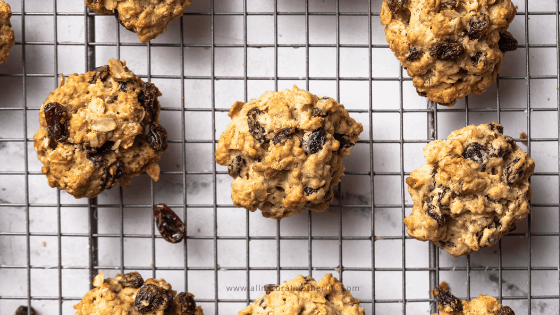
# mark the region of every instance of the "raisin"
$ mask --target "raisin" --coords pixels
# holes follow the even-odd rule
[[[512,149],[515,149],[517,147],[516,142],[512,137],[508,136],[504,136],[504,139],[505,137],[507,143],[510,145]]]
[[[122,277],[121,283],[124,287],[139,288],[144,284],[144,281],[141,275],[137,272],[129,272],[131,273],[124,274]]]
[[[96,82],[98,80],[104,81],[108,78],[109,74],[109,66],[105,65],[99,67],[94,70],[94,74],[91,81],[89,82],[92,84]]]
[[[128,82],[121,82],[120,87],[119,85],[118,91],[121,91],[126,93],[127,91],[128,86]]]
[[[310,195],[315,193],[319,191],[322,187],[320,187],[316,189],[314,189],[310,187],[305,187],[304,190],[305,194],[309,196]]]
[[[264,300],[264,298],[260,300],[259,305],[260,306],[263,304]]]
[[[388,4],[390,10],[394,13],[396,13],[402,9],[407,2],[407,0],[387,0],[387,4]]]
[[[513,51],[517,49],[518,47],[518,41],[513,37],[511,33],[507,32],[503,33],[500,33],[500,38],[498,43],[499,47],[499,48],[502,52]]]
[[[457,5],[458,1],[456,0],[448,0],[444,1],[441,1],[441,8],[444,9],[451,10],[458,6]]]
[[[489,26],[488,19],[486,15],[487,14],[481,13],[483,14],[474,14],[471,18],[469,25],[468,36],[470,40],[477,40],[481,38],[485,33]]]
[[[445,247],[453,247],[456,245],[452,242],[446,241],[440,241],[438,242],[440,246]]]
[[[170,290],[160,289],[161,293],[162,291],[161,298],[162,296],[162,301],[159,303],[162,305],[166,305],[164,312],[170,310],[173,306],[173,295],[171,291]]]
[[[501,310],[500,311],[499,315],[515,315],[514,311],[509,307],[507,306],[503,306]]]
[[[168,146],[167,141],[167,132],[165,128],[158,124],[150,124],[148,127],[147,137],[147,141],[150,147],[155,151],[162,151],[166,150]]]
[[[520,158],[516,158],[506,167],[504,171],[505,173],[505,178],[508,184],[513,184],[520,180],[523,176],[524,172],[523,167],[524,169],[525,164],[524,162],[520,162]]]
[[[484,196],[491,202],[496,203],[500,203],[500,200],[495,199],[487,195],[488,196]]]
[[[85,147],[85,149],[87,153],[87,158],[91,161],[92,161],[95,166],[100,166],[104,164],[105,160],[103,156],[105,153],[110,152],[114,144],[114,142],[110,141],[106,141],[100,148]]]
[[[267,295],[276,290],[279,286],[280,285],[272,284],[266,284],[264,287],[266,295]]]
[[[138,311],[143,313],[148,312],[152,310],[158,306],[162,300],[162,293],[160,289],[156,285],[152,284],[148,284],[142,286],[136,295],[135,302],[135,306],[138,310]]]
[[[234,160],[229,164],[228,169],[228,174],[234,178],[240,176],[241,171],[244,166],[246,165],[246,161],[240,156],[236,156]]]
[[[68,138],[68,131],[67,126],[68,118],[68,114],[65,107],[58,103],[54,102],[45,105],[44,110],[45,119],[47,124],[47,131],[49,140],[49,144],[52,149],[56,149],[58,142],[66,142]]]
[[[409,50],[409,56],[407,57],[407,61],[412,61],[417,59],[423,52],[419,50],[415,49],[417,48],[410,47]]]
[[[483,54],[482,52],[478,52],[474,55],[476,56],[471,57],[471,61],[474,66],[477,66],[481,61],[484,62],[486,55],[486,53]]]
[[[16,310],[15,315],[28,315],[29,313],[28,307],[26,306],[19,306]],[[33,315],[37,315],[36,311],[31,307],[31,311],[30,314]]]
[[[325,117],[328,115],[320,108],[314,108],[312,115],[312,117]]]
[[[285,128],[283,129],[282,129],[275,135],[273,139],[273,143],[276,144],[280,143],[282,144],[294,133],[294,129],[296,128]]]
[[[430,197],[426,199],[427,208],[426,212],[428,216],[437,221],[439,226],[441,226],[445,224],[448,220],[450,216],[446,214],[442,214],[438,213],[437,208],[433,205],[430,203],[433,201],[433,197]]]
[[[305,135],[302,142],[303,148],[307,156],[314,154],[321,150],[327,139],[327,133],[322,127],[316,130]]]
[[[112,187],[116,184],[117,180],[123,176],[125,171],[125,166],[124,162],[120,160],[116,160],[110,164],[105,168],[104,173],[102,177],[102,188],[107,189]]]
[[[493,122],[488,125],[489,127],[492,131],[496,131],[501,134],[503,134],[503,126],[500,125],[500,124]]]
[[[263,112],[257,108],[253,108],[248,112],[247,116],[247,120],[249,128],[249,130],[255,140],[261,143],[267,139],[266,130],[260,124],[257,120],[257,117],[262,114],[263,114]]]
[[[190,315],[194,315],[196,312],[196,303],[194,299],[194,297],[191,293],[187,293],[181,292],[183,293],[179,293],[176,297],[176,300],[180,306],[181,314]]]
[[[419,96],[426,97],[427,95],[427,93],[426,92],[422,92],[418,90],[416,90],[416,91]]]
[[[482,171],[484,171],[486,167],[487,157],[488,159],[488,153],[485,147],[479,143],[472,143],[467,146],[467,147],[462,156],[463,158],[472,160],[482,167]]]
[[[154,120],[157,114],[158,110],[158,103],[157,99],[158,95],[158,89],[153,83],[147,82],[142,85],[140,93],[138,95],[138,100],[140,104],[146,112],[150,114],[152,122]]]
[[[437,287],[433,290],[433,294],[436,301],[440,306],[445,307],[449,307],[455,312],[462,312],[463,308],[462,301],[443,288],[439,287]]]
[[[440,60],[451,61],[456,59],[464,53],[464,49],[461,44],[453,40],[445,40],[435,44],[432,48],[431,52],[431,56],[436,56],[436,58]]]
[[[156,226],[164,239],[169,242],[174,243],[180,242],[185,237],[186,233],[186,228],[182,221],[173,210],[171,210],[167,205],[163,204],[157,204],[153,211],[154,218]]]
[[[126,29],[132,32],[135,32],[131,29],[126,27],[124,23],[121,21],[118,10],[116,9],[114,9],[113,12],[115,17],[120,25],[124,27]]]
[[[349,148],[353,146],[354,144],[351,142],[350,137],[344,134],[340,134],[336,133],[334,135],[335,141],[336,139],[339,143],[339,150]]]

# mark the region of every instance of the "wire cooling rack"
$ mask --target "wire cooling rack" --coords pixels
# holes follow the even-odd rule
[[[447,281],[456,295],[467,299],[482,294],[494,295],[519,314],[559,314],[559,161],[559,2],[554,0],[513,1],[520,9],[510,29],[520,43],[518,51],[507,54],[497,83],[481,96],[470,96],[451,108],[434,106],[417,96],[409,78],[389,51],[378,17],[382,0],[195,0],[182,18],[170,25],[168,32],[148,44],[140,44],[135,35],[120,27],[112,16],[100,16],[88,11],[80,0],[8,0],[14,13],[12,20],[17,40],[8,62],[0,67],[0,314],[12,314],[18,305],[31,305],[41,314],[73,314],[73,307],[91,286],[91,279],[100,271],[109,276],[138,269],[146,277],[166,278],[177,290],[193,292],[206,314],[236,313],[263,293],[263,284],[280,283],[301,274],[321,278],[331,272],[361,301],[368,314],[428,314],[437,311],[428,291],[442,281]],[[289,89],[293,83],[316,94],[336,97],[365,128],[346,164],[347,170],[330,209],[322,214],[307,212],[277,222],[231,205],[228,170],[214,163],[213,153],[218,139],[227,124],[230,104],[256,97],[268,90]],[[114,188],[91,200],[77,200],[48,186],[33,151],[32,137],[38,128],[38,109],[50,91],[57,87],[60,74],[89,71],[113,58],[126,59],[130,68],[145,79],[156,83],[162,92],[162,122],[170,133],[170,146],[163,159],[161,180],[155,183],[143,174],[128,189]],[[442,138],[464,125],[498,121],[536,161],[531,215],[495,246],[455,260],[432,245],[408,238],[401,219],[410,213],[412,205],[404,180],[409,173],[423,163],[422,148],[431,139]],[[167,244],[154,229],[150,215],[153,204],[165,202],[183,217],[188,229],[187,240],[179,245]]]

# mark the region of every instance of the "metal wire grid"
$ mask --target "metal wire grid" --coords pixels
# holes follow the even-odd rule
[[[403,104],[403,82],[411,79],[404,77],[402,67],[398,78],[369,76],[367,77],[340,77],[340,48],[369,48],[369,74],[373,71],[372,48],[388,48],[387,44],[377,45],[372,43],[372,17],[378,17],[380,12],[372,10],[372,0],[368,0],[368,12],[340,12],[340,0],[336,1],[336,12],[309,12],[309,0],[305,0],[305,12],[278,12],[278,0],[274,0],[274,12],[247,12],[247,0],[243,0],[243,12],[215,12],[215,2],[211,0],[211,11],[204,13],[186,13],[177,23],[181,23],[181,44],[159,44],[121,43],[118,24],[115,30],[117,38],[116,42],[97,42],[95,38],[95,14],[84,8],[83,13],[57,13],[57,0],[53,0],[53,13],[25,12],[25,0],[21,0],[21,11],[13,14],[21,17],[21,42],[15,43],[22,48],[22,74],[0,74],[0,77],[21,77],[23,85],[23,107],[1,107],[0,112],[22,111],[23,138],[1,138],[0,142],[24,143],[25,171],[1,171],[0,175],[25,175],[25,203],[0,203],[0,209],[8,207],[21,207],[25,209],[26,233],[0,232],[0,236],[26,236],[27,263],[23,265],[0,265],[0,269],[26,269],[27,296],[0,296],[0,300],[19,300],[31,306],[33,300],[54,300],[59,302],[58,314],[62,314],[62,301],[79,301],[81,297],[62,296],[62,269],[87,269],[91,280],[97,274],[99,269],[111,269],[125,272],[123,238],[150,238],[152,247],[151,258],[154,263],[151,267],[137,266],[126,266],[126,270],[151,270],[154,278],[157,270],[184,270],[184,286],[188,291],[188,270],[213,270],[215,299],[197,299],[198,302],[215,303],[214,313],[218,315],[220,303],[238,302],[251,303],[249,289],[245,299],[218,299],[218,240],[246,240],[246,267],[226,269],[247,271],[246,286],[250,287],[250,270],[276,270],[277,283],[287,280],[280,277],[280,270],[301,270],[301,267],[280,267],[280,240],[308,240],[308,271],[323,270],[338,272],[339,279],[343,281],[343,271],[371,271],[372,283],[371,298],[361,300],[365,304],[372,304],[371,313],[376,314],[375,304],[388,303],[402,303],[402,315],[407,313],[406,303],[415,302],[431,302],[431,312],[437,311],[432,299],[407,299],[406,294],[406,271],[428,271],[430,275],[429,288],[433,288],[440,280],[439,271],[465,271],[467,276],[467,298],[470,298],[471,271],[488,269],[481,267],[472,267],[468,256],[466,267],[439,267],[439,252],[434,245],[430,245],[429,268],[406,268],[405,240],[410,239],[405,233],[404,224],[400,236],[375,235],[374,213],[376,208],[391,208],[405,216],[405,208],[412,206],[405,202],[405,176],[410,174],[404,171],[404,143],[425,143],[438,137],[438,112],[465,112],[465,124],[469,125],[469,112],[495,112],[498,123],[502,112],[527,112],[527,149],[531,152],[531,142],[558,141],[558,138],[531,138],[531,113],[540,111],[553,112],[558,116],[560,109],[560,91],[557,91],[557,105],[553,108],[532,108],[530,94],[531,80],[555,79],[560,86],[560,67],[555,75],[530,75],[529,49],[535,48],[555,47],[556,61],[560,66],[559,1],[556,2],[556,9],[552,12],[529,12],[529,1],[525,0],[525,11],[518,13],[517,19],[524,19],[526,44],[519,46],[526,49],[526,72],[524,76],[500,76],[498,80],[497,108],[469,109],[467,97],[464,109],[439,108],[428,102],[428,109],[404,109]],[[27,108],[27,77],[52,77],[56,89],[58,72],[58,47],[64,45],[85,46],[85,65],[88,70],[95,69],[96,48],[104,46],[115,47],[119,60],[122,46],[147,46],[147,70],[146,79],[181,79],[181,98],[185,97],[185,79],[205,79],[211,82],[212,108],[178,108],[163,107],[161,111],[179,111],[182,117],[181,123],[182,139],[168,142],[182,144],[182,171],[170,171],[161,173],[182,175],[183,203],[169,206],[183,208],[184,221],[188,221],[187,208],[213,208],[213,221],[214,235],[206,237],[189,236],[188,239],[205,239],[213,241],[213,267],[188,267],[187,244],[185,241],[184,268],[158,267],[156,263],[155,239],[161,237],[156,234],[152,225],[151,235],[125,234],[123,208],[151,208],[154,203],[154,184],[150,184],[151,204],[124,204],[123,191],[119,188],[120,203],[97,205],[97,199],[90,199],[87,204],[63,204],[58,191],[56,204],[34,203],[29,202],[29,176],[41,173],[29,171],[27,146],[34,140],[27,134],[28,110],[35,116],[36,112]],[[338,199],[338,237],[312,236],[312,212],[307,212],[308,226],[308,236],[281,236],[279,220],[276,224],[276,233],[275,237],[249,235],[249,211],[246,211],[246,237],[218,236],[217,209],[232,206],[217,203],[217,175],[227,173],[218,171],[214,163],[211,172],[197,171],[186,171],[186,143],[211,143],[214,152],[217,140],[214,131],[211,141],[185,139],[185,113],[189,111],[211,112],[213,131],[217,112],[228,112],[228,108],[215,108],[215,81],[222,79],[244,81],[244,97],[247,102],[248,80],[273,80],[276,91],[280,80],[305,80],[305,87],[308,91],[310,81],[336,80],[336,99],[340,101],[340,81],[369,81],[369,108],[365,110],[348,110],[354,113],[366,113],[369,118],[369,140],[358,141],[369,146],[369,158],[370,168],[369,172],[346,172],[350,175],[370,176],[371,205],[345,204],[340,195]],[[498,244],[499,254],[498,267],[500,300],[528,300],[527,314],[531,314],[531,299],[560,299],[559,295],[531,295],[531,270],[560,271],[559,266],[543,267],[531,267],[531,236],[551,236],[560,237],[559,233],[531,233],[531,215],[528,216],[528,233],[512,233],[507,236],[526,236],[528,240],[527,267],[502,267],[502,241]],[[151,51],[151,47],[203,47],[211,49],[211,76],[185,76],[185,52],[181,49],[181,75],[151,75]],[[279,77],[278,72],[278,50],[282,47],[301,47],[306,49],[306,67],[305,78],[295,77]],[[234,47],[244,49],[244,76],[215,76],[215,48]],[[342,211],[347,208],[371,208],[371,236],[363,237],[342,236]],[[53,266],[30,265],[30,236],[55,236],[58,242],[58,264]],[[89,266],[66,266],[62,264],[61,239],[63,237],[88,237],[90,249]],[[340,16],[368,16],[368,45],[340,44]],[[214,20],[216,16],[243,16],[243,44],[215,44]],[[247,49],[254,47],[274,47],[274,77],[249,77],[247,70]],[[343,267],[342,256],[342,240],[371,240],[371,268]],[[278,44],[278,19],[279,15],[304,15],[306,44]],[[533,15],[555,15],[556,30],[556,45],[530,44],[528,20]],[[26,47],[34,45],[54,45],[54,73],[27,73],[25,56]],[[310,77],[310,50],[314,47],[336,47],[336,77]],[[211,44],[185,44],[183,34],[183,20],[196,15],[211,16]],[[372,85],[373,81],[399,81],[400,108],[395,110],[385,109],[373,109]],[[373,143],[388,143],[399,144],[400,160],[400,172],[374,172]],[[247,44],[247,17],[252,16],[274,16],[274,44]],[[189,204],[187,198],[187,175],[213,175],[213,204]],[[400,176],[401,199],[399,204],[374,204],[374,177],[383,175]],[[309,16],[336,16],[336,44],[310,44]],[[379,240],[401,240],[402,252],[402,268],[380,268],[375,266],[375,242]],[[376,299],[375,283],[376,271],[400,271],[402,275],[402,299]],[[500,80],[522,80],[526,83],[527,108],[501,108],[499,86]],[[399,140],[374,140],[371,115],[376,113],[399,113],[400,135]],[[31,270],[54,268],[58,270],[58,293],[54,296],[41,296],[31,295]],[[276,267],[250,267],[249,240],[276,240]],[[57,20],[58,16],[83,16],[86,29],[84,42],[59,42],[57,36]],[[89,212],[88,233],[61,233],[61,207],[87,207]],[[313,267],[312,240],[338,240],[339,264],[336,268]],[[25,16],[52,16],[54,27],[54,41],[26,41]],[[31,207],[56,207],[57,233],[30,233],[30,212]],[[503,296],[502,270],[527,270],[529,284],[527,297]],[[403,133],[403,117],[405,113],[426,113],[428,117],[427,140],[405,140]],[[97,243],[100,237],[116,239],[121,245],[121,266],[98,266]],[[97,211],[99,207],[120,209],[120,234],[99,234],[97,227]],[[557,203],[533,203],[531,207],[560,207]],[[558,176],[559,172],[537,172],[534,176]],[[342,191],[340,183],[337,191]]]

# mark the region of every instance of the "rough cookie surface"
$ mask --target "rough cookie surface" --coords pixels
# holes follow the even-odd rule
[[[41,128],[34,136],[34,147],[40,160],[43,164],[42,171],[47,176],[49,185],[64,190],[78,198],[86,197],[92,198],[117,184],[127,187],[133,178],[145,171],[155,180],[159,180],[159,167],[157,163],[167,146],[167,132],[159,123],[160,106],[157,97],[161,94],[154,84],[144,82],[127,68],[124,62],[112,58],[107,65],[81,75],[73,74],[66,81],[62,78],[59,87],[51,93],[41,107],[39,115]]]
[[[85,0],[87,6],[93,11],[99,14],[114,14],[119,23],[127,29],[136,33],[143,44],[155,38],[166,31],[169,23],[182,16],[184,11],[192,2],[192,0]]]
[[[450,293],[448,286],[444,281],[439,286],[432,291],[432,295],[433,295],[438,304],[438,309],[441,315],[516,315],[510,307],[502,305],[498,300],[491,296],[487,295],[480,295],[476,298],[469,301],[459,299]]]
[[[472,125],[455,131],[445,140],[432,141],[424,149],[424,156],[427,162],[406,179],[414,203],[412,214],[404,220],[410,236],[423,241],[429,240],[455,257],[493,245],[504,235],[515,228],[517,223],[529,215],[531,192],[529,178],[533,173],[535,165],[532,159],[517,146],[513,138],[502,135],[504,127],[494,122],[490,124]]]
[[[12,14],[10,5],[6,3],[2,0],[0,0],[0,64],[7,61],[10,49],[15,45],[15,41],[14,33],[10,21]]]
[[[350,292],[345,289],[342,283],[332,276],[332,274],[327,274],[321,281],[317,282],[309,276],[308,277],[298,276],[293,280],[287,281],[280,285],[268,285],[264,287],[268,294],[261,295],[253,304],[240,311],[238,315],[293,315],[304,314],[341,315],[365,315],[364,308],[359,305],[360,300],[353,298]]]
[[[325,210],[333,196],[332,187],[339,182],[344,170],[342,158],[350,155],[350,150],[357,140],[363,129],[362,125],[350,117],[344,107],[330,97],[319,97],[294,86],[292,91],[286,89],[280,92],[269,91],[257,99],[252,100],[247,103],[237,102],[232,106],[229,115],[232,119],[221,136],[215,154],[217,163],[228,166],[228,174],[234,178],[231,195],[235,205],[254,211],[259,208],[264,216],[279,219],[302,212],[306,208],[320,212]]]
[[[381,23],[385,28],[386,37],[391,49],[411,77],[419,95],[426,96],[432,101],[448,106],[454,105],[457,99],[461,99],[470,93],[481,94],[496,80],[505,52],[517,49],[517,42],[507,30],[516,13],[516,8],[510,0],[385,0],[382,6]]]
[[[89,315],[93,314],[100,315],[204,315],[200,306],[197,307],[194,297],[191,293],[178,293],[173,290],[171,285],[162,279],[158,280],[150,278],[144,281],[139,273],[135,272],[122,275],[118,273],[115,278],[104,279],[104,273],[98,274],[93,281],[94,289],[90,290],[82,299],[80,303],[73,306],[76,311],[76,315]]]

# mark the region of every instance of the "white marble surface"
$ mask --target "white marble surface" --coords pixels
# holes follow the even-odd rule
[[[210,172],[206,175],[187,174],[185,190],[181,175],[163,174],[159,182],[152,184],[146,174],[136,179],[128,189],[106,191],[98,197],[98,204],[120,204],[122,194],[124,221],[120,221],[121,208],[100,207],[97,213],[99,234],[140,234],[148,237],[98,237],[99,266],[120,268],[103,271],[112,276],[121,269],[156,267],[155,276],[166,278],[178,291],[187,289],[201,299],[205,313],[236,314],[246,303],[219,302],[215,309],[215,291],[219,300],[247,299],[247,292],[228,292],[227,287],[247,285],[247,267],[270,267],[275,269],[249,271],[251,286],[288,280],[299,274],[308,275],[310,264],[317,279],[329,272],[340,278],[339,256],[346,270],[341,275],[346,286],[359,288],[353,295],[371,302],[372,297],[392,301],[375,305],[376,314],[402,314],[403,282],[407,300],[429,298],[429,271],[376,271],[374,285],[371,271],[347,270],[357,268],[424,268],[429,267],[429,245],[409,238],[403,244],[402,209],[375,207],[373,219],[371,208],[337,208],[338,198],[326,213],[306,213],[277,222],[231,206],[229,175],[217,174],[215,196],[213,190],[213,151],[211,143],[187,143],[184,157],[179,143],[172,143],[161,162],[163,171],[182,171],[184,158],[187,172]],[[31,296],[56,298],[31,300],[40,314],[73,314],[72,305],[89,289],[88,215],[87,200],[78,200],[47,185],[31,143],[1,141],[0,146],[0,171],[25,171],[25,149],[30,173],[28,179],[30,247],[25,236],[5,233],[26,233],[25,207],[4,206],[9,203],[26,204],[25,175],[0,175],[0,296],[0,314],[9,314],[26,300],[3,299],[7,296],[27,297],[27,270],[8,267],[26,265],[29,251],[31,266]],[[531,233],[559,233],[558,207],[533,207],[531,218],[518,225],[516,235],[502,238],[501,266],[519,268],[502,272],[502,294],[518,314],[559,314],[559,299],[532,299],[530,305],[526,296],[559,295],[559,236],[527,236],[529,221]],[[59,45],[56,65],[52,45],[25,45],[27,74],[48,74],[52,77],[26,77],[27,128],[23,123],[22,110],[0,110],[0,139],[22,139],[25,128],[30,139],[38,128],[37,109],[57,83],[54,74],[60,71],[66,75],[86,70],[84,45]],[[517,138],[524,131],[532,138],[547,138],[553,141],[530,142],[530,150],[538,172],[558,173],[558,112],[532,111],[528,121],[526,111],[502,112],[499,118],[507,134]],[[527,58],[525,47],[508,54],[502,66],[502,76],[525,76],[528,57],[531,75],[550,75],[551,79],[530,79],[530,108],[557,108],[557,56],[553,47],[531,48]],[[309,89],[316,94],[337,97],[349,109],[369,109],[368,81],[336,80],[337,47],[309,49],[309,76],[333,78],[325,81],[309,80]],[[97,66],[119,55],[137,74],[148,75],[148,50],[146,46],[115,46],[117,22],[111,15],[96,17],[96,41],[109,44],[96,47]],[[131,207],[126,205],[160,203],[182,205],[185,194],[188,205],[185,218],[189,239],[181,245],[171,245],[159,238],[152,242],[150,207]],[[483,95],[469,97],[468,109],[489,109],[493,111],[466,111],[464,100],[453,107],[457,112],[438,112],[438,138],[469,123],[486,123],[498,119],[496,84]],[[181,79],[152,79],[164,94],[159,100],[165,108],[213,108],[210,79],[185,79],[183,103],[181,99]],[[470,255],[470,272],[470,297],[481,293],[499,296],[499,248],[495,246]],[[18,44],[12,51],[8,64],[0,64],[0,107],[24,107],[22,78],[1,75],[22,73],[22,46]],[[302,80],[278,80],[278,88],[306,87],[306,47],[278,49],[278,76]],[[367,113],[351,114],[364,125],[363,140],[379,140],[399,140],[399,112],[373,114],[371,127]],[[24,29],[21,14],[12,19],[18,43],[25,28],[25,42],[53,42],[53,15],[26,15]],[[467,297],[467,257],[453,258],[444,252],[439,253],[439,267],[451,267],[450,271],[439,271],[439,279],[449,282],[455,295]],[[342,179],[342,205],[372,204],[370,175],[348,175]],[[181,48],[156,46],[151,48],[151,75],[181,75]],[[243,15],[215,15],[215,44],[244,44]],[[244,48],[215,48],[214,70],[216,76],[244,76]],[[247,75],[251,77],[275,77],[274,47],[252,47],[247,50]],[[340,53],[340,77],[368,77],[368,48],[341,48]],[[368,16],[340,16],[340,44],[368,44]],[[212,41],[211,15],[184,16],[184,43],[210,45]],[[305,44],[305,15],[278,15],[278,44]],[[247,16],[247,43],[258,45],[274,45],[274,16]],[[373,179],[375,204],[401,204],[402,177],[376,175]],[[309,15],[309,44],[336,44],[336,16]],[[527,108],[527,84],[526,80],[499,80],[500,108]],[[189,47],[184,49],[184,74],[188,76],[211,76],[211,48]],[[212,140],[212,113],[208,111],[186,111],[186,140]],[[372,81],[373,109],[399,109],[399,81]],[[400,144],[374,143],[374,172],[400,172]],[[556,44],[554,15],[529,15],[530,44]],[[224,109],[244,97],[244,80],[215,80],[215,108]],[[539,175],[532,178],[534,204],[558,203],[558,175]],[[373,78],[399,78],[401,68],[388,48],[373,48]],[[57,19],[58,42],[84,42],[84,17],[59,15]],[[406,140],[427,140],[426,113],[406,113],[403,117],[403,135]],[[348,172],[367,172],[371,169],[368,143],[359,143],[345,162]],[[405,173],[423,164],[422,143],[406,143],[403,147]],[[401,85],[405,109],[426,109],[426,100],[417,96],[409,79]],[[181,115],[176,111],[164,111],[161,115],[171,139],[181,140]],[[248,80],[246,97],[253,98],[276,87],[273,80]],[[153,44],[180,43],[180,24],[177,20]],[[25,0],[25,11],[52,13],[54,0]],[[243,0],[214,0],[216,12],[243,12]],[[339,12],[367,12],[368,0],[341,0]],[[274,0],[246,0],[248,12],[274,12]],[[304,0],[277,0],[279,12],[305,12]],[[335,0],[309,0],[309,12],[336,12]],[[82,0],[57,0],[57,12],[84,12]],[[555,11],[555,0],[528,0],[529,11]],[[386,44],[378,16],[372,16],[372,44]],[[525,17],[518,15],[511,26],[512,33],[524,45]],[[407,301],[407,314],[429,314],[430,303]],[[211,12],[211,0],[195,0],[187,12]],[[230,120],[224,111],[216,111],[216,139]],[[137,36],[120,27],[121,43],[138,43]],[[7,0],[15,13],[22,11],[20,0]],[[329,236],[329,240],[307,240],[310,225],[312,236]],[[372,0],[372,11],[379,13],[381,0]],[[411,199],[405,191],[406,214],[410,213]],[[525,11],[525,1],[514,0],[521,13]],[[59,222],[56,208],[34,205],[56,205],[61,202]],[[275,240],[276,235],[303,238]],[[339,237],[362,237],[362,239],[339,241]],[[145,278],[154,275],[150,269],[141,271]],[[216,198],[219,205],[215,215],[211,206]],[[219,267],[216,284],[214,253]],[[372,303],[363,303],[368,313],[372,312]],[[277,274],[276,266],[291,268]],[[528,272],[529,259],[532,267],[546,267]],[[264,292],[250,292],[251,300]],[[59,293],[65,300],[59,310]],[[234,239],[218,239],[214,248],[214,236]],[[190,268],[207,268],[184,271],[185,264]],[[376,241],[371,243],[372,225]],[[57,237],[58,226],[63,236]]]

